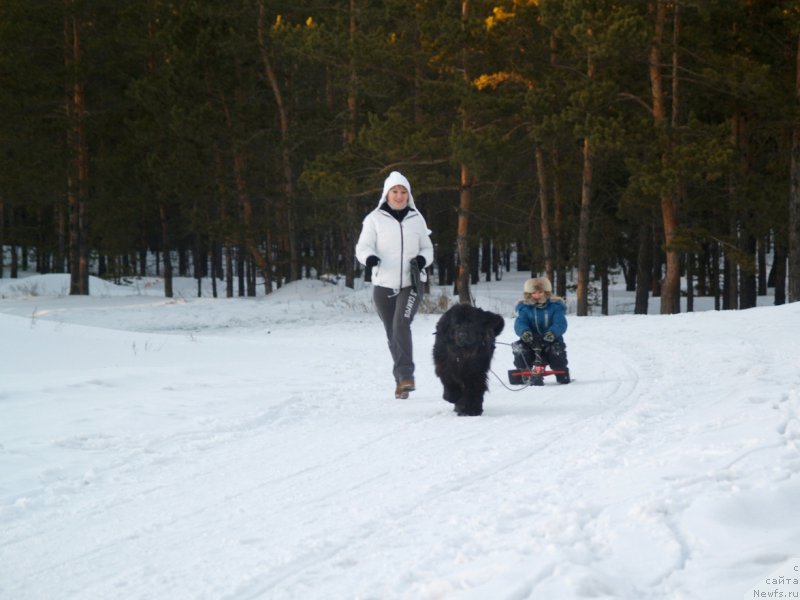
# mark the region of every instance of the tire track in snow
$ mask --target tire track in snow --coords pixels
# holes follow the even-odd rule
[[[291,581],[299,585],[303,575],[315,570],[324,573],[331,570],[331,563],[358,565],[360,556],[367,546],[371,531],[395,527],[402,529],[415,507],[447,505],[450,498],[477,493],[482,494],[484,489],[496,489],[509,472],[525,472],[527,465],[533,462],[552,463],[559,460],[562,465],[570,462],[571,458],[557,455],[574,439],[576,428],[584,434],[599,431],[595,420],[605,415],[608,422],[613,422],[628,409],[631,402],[635,402],[640,381],[636,369],[621,356],[619,366],[615,366],[606,401],[593,410],[568,419],[559,420],[556,427],[537,428],[534,433],[544,439],[534,437],[534,443],[519,444],[496,460],[466,472],[448,471],[448,481],[429,486],[422,495],[418,495],[390,510],[384,511],[374,518],[361,522],[349,531],[346,539],[298,555],[269,574],[256,576],[236,591],[230,598],[253,598],[268,594],[272,597],[279,592],[278,586],[289,582],[289,587],[283,590],[288,598],[292,596]],[[496,433],[506,439],[527,439],[520,433],[530,429],[536,417],[494,419],[485,417],[480,420],[455,419],[455,423],[467,425],[473,422],[476,426],[461,432],[456,441],[468,448],[487,438],[486,427],[498,422]],[[425,424],[427,419],[406,424],[388,435],[399,435],[409,428]],[[581,386],[577,385],[570,388],[552,389],[561,393],[573,388],[579,395]],[[453,449],[436,447],[427,450],[429,454]],[[353,449],[352,454],[357,455],[365,449],[365,445]],[[451,431],[441,437],[453,440]],[[519,504],[526,504],[530,501],[523,496]],[[546,504],[545,500],[537,499],[538,505]],[[415,535],[413,531],[406,534],[413,539]],[[328,569],[318,567],[327,563]],[[551,402],[565,402],[563,398]],[[411,438],[420,439],[418,433]],[[580,449],[573,450],[580,455]]]
[[[342,565],[359,565],[359,552],[369,549],[370,534],[386,526],[396,529],[398,544],[405,538],[425,538],[431,517],[418,511],[430,505],[440,520],[448,517],[442,506],[472,495],[488,507],[499,504],[492,489],[510,490],[510,504],[531,506],[531,515],[542,514],[548,499],[559,490],[516,490],[514,480],[543,462],[564,470],[559,483],[569,478],[568,464],[588,448],[603,428],[597,421],[612,425],[637,397],[638,376],[621,356],[613,367],[602,371],[583,370],[577,385],[536,390],[530,400],[498,392],[488,395],[486,416],[478,420],[454,418],[448,405],[436,397],[437,410],[431,413],[425,395],[403,406],[384,399],[376,381],[369,398],[350,399],[345,391],[299,394],[271,402],[270,408],[233,419],[202,422],[192,430],[149,441],[147,456],[123,461],[126,480],[111,506],[101,493],[93,509],[90,495],[82,494],[71,508],[84,516],[106,512],[120,515],[123,507],[137,507],[146,502],[167,508],[163,514],[146,513],[143,523],[122,524],[118,533],[84,554],[56,566],[61,570],[72,569],[88,558],[96,564],[114,565],[113,548],[120,543],[146,548],[158,544],[157,557],[177,552],[188,528],[216,536],[246,530],[248,535],[234,535],[232,555],[252,561],[250,578],[242,578],[241,586],[228,597],[247,597],[248,590],[266,590],[277,593],[303,585],[298,578],[305,573],[324,578]],[[180,489],[190,489],[193,480],[208,480],[211,487],[224,485],[225,478],[216,474],[247,454],[274,451],[276,447],[264,441],[282,435],[288,448],[291,437],[311,434],[328,417],[344,437],[325,452],[316,449],[300,466],[253,480],[191,502],[181,497]],[[277,553],[267,541],[271,535],[262,523],[242,528],[243,518],[256,518],[259,504],[300,526],[290,539],[280,527],[275,535],[287,546]],[[403,498],[407,490],[394,490],[393,470],[404,464],[380,457],[381,452],[394,456],[417,456],[411,466],[420,479],[420,489]],[[371,506],[355,499],[366,494],[379,505],[359,516],[335,509],[339,505]],[[194,568],[210,568],[215,557],[207,552],[192,558]],[[432,543],[429,554],[446,555],[450,546]],[[239,470],[257,469],[258,460],[246,460]],[[557,512],[547,517],[552,521],[575,519]],[[384,487],[400,495],[387,499],[381,494]],[[134,573],[125,566],[120,577],[129,579]],[[493,524],[501,530],[506,512]],[[347,384],[344,378],[331,380],[334,386]],[[264,559],[253,559],[253,550],[263,553]],[[173,503],[182,504],[180,512],[168,508]],[[343,530],[340,519],[354,521]],[[180,465],[185,472],[175,473],[173,466]],[[300,494],[305,486],[311,494]],[[247,543],[252,550],[241,552]],[[590,403],[584,397],[591,390]],[[102,485],[105,473],[98,473]]]

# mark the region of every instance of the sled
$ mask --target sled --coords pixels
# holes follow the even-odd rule
[[[535,364],[529,369],[513,369],[508,371],[508,376],[510,384],[515,385],[521,385],[544,386],[544,376],[555,375],[562,375],[568,372],[564,370],[556,370],[548,369],[546,364]]]

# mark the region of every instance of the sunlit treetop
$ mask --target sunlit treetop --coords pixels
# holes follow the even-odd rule
[[[277,31],[281,29],[285,26],[282,15],[277,15],[275,21],[273,25],[273,29]],[[309,16],[305,22],[306,27],[311,28],[316,28],[317,26],[312,16]]]
[[[512,0],[511,5],[511,11],[507,10],[506,7],[501,5],[493,7],[492,11],[492,15],[485,19],[485,26],[487,30],[490,30],[498,24],[516,17],[515,8],[522,6],[539,6],[540,0]]]
[[[514,83],[521,84],[530,89],[534,87],[534,83],[530,80],[525,78],[518,74],[502,71],[492,73],[484,74],[473,79],[473,85],[479,90],[483,90],[489,88],[496,88],[503,83]]]

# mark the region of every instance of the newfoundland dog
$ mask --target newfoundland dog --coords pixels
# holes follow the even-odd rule
[[[483,397],[487,389],[487,378],[495,346],[495,339],[503,330],[506,321],[500,315],[477,308],[467,304],[457,304],[449,309],[439,320],[436,327],[433,355],[436,375],[440,378],[444,388],[443,399],[454,404],[454,409],[459,416],[477,416],[483,413]]]

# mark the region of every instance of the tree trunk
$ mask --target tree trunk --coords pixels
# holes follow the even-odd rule
[[[756,273],[746,264],[741,267],[739,299],[739,308],[743,309],[756,307],[757,303],[757,286]],[[747,256],[754,257],[756,253],[756,238],[751,234],[744,232],[742,234],[741,249]]]
[[[233,244],[226,240],[224,249],[226,292],[226,297],[231,299],[234,295],[234,249]]]
[[[589,241],[590,209],[592,189],[593,169],[593,157],[590,139],[586,136],[583,143],[583,170],[581,192],[581,201],[578,237],[578,260],[577,301],[577,316],[588,316],[589,276]]]
[[[526,264],[532,278],[542,273],[543,264],[541,258],[540,248],[538,235],[540,230],[538,223],[539,218],[537,211],[536,203],[532,201],[528,214],[528,230],[529,236],[527,241]]]
[[[540,226],[541,230],[544,268],[544,272],[552,283],[554,279],[554,270],[552,256],[552,246],[549,221],[549,210],[547,198],[547,184],[544,155],[541,145],[537,144],[535,148],[536,167],[537,171],[539,187],[540,216],[541,220]]]
[[[738,277],[738,270],[736,260],[731,256],[732,252],[726,250],[724,261],[724,281],[723,286],[724,290],[723,305],[723,310],[734,310],[738,309],[738,290],[739,286]],[[737,240],[737,221],[735,217],[731,216],[729,222],[729,235],[731,240]]]
[[[665,293],[671,294],[670,307],[662,307],[661,313],[665,315],[664,309],[669,308],[672,313],[679,313],[681,309],[681,290],[680,286],[681,266],[681,251],[670,247],[679,226],[679,208],[682,200],[685,196],[684,184],[679,172],[670,194],[668,210],[674,215],[670,231],[672,237],[667,237],[665,228],[665,239],[670,239],[665,244],[667,263],[665,286],[666,290],[662,290],[662,303]],[[671,2],[673,13],[673,44],[671,81],[672,105],[670,127],[670,149],[681,144],[680,136],[681,128],[682,99],[681,88],[681,69],[679,52],[681,31],[681,2]]]
[[[688,253],[686,257],[686,282],[687,286],[686,303],[686,312],[694,312],[694,265],[695,257],[694,253]]]
[[[261,252],[255,239],[253,209],[252,201],[247,186],[245,178],[245,159],[243,151],[234,148],[233,165],[235,186],[238,199],[241,207],[245,238],[244,241],[248,252],[251,256],[253,261],[263,275],[265,286],[265,293],[270,293],[271,289],[267,287],[271,270],[267,259]],[[254,295],[249,289],[247,295]]]
[[[677,202],[675,198],[674,189],[663,189],[660,196],[660,202],[664,234],[664,249],[666,257],[666,272],[661,291],[661,314],[673,314],[679,312],[680,274],[679,253],[673,248],[673,242],[678,226]],[[667,13],[667,0],[656,0],[654,8],[655,12],[654,34],[651,43],[649,61],[649,69],[652,98],[652,110],[656,132],[663,144],[667,145],[669,136],[666,106],[661,69],[661,46],[663,42],[664,30]],[[667,148],[662,148],[662,161],[667,162]]]
[[[490,255],[489,268],[494,277],[494,281],[499,281],[502,279],[502,275],[499,271],[499,260],[498,260],[500,251],[496,240],[493,238],[489,240],[488,244]],[[491,275],[487,275],[487,281],[491,281]]]
[[[651,280],[652,274],[652,263],[653,259],[652,255],[653,243],[652,226],[649,222],[644,222],[639,226],[638,237],[637,270],[638,275],[636,285],[635,305],[634,314],[648,314],[648,309],[650,288],[652,284]]]
[[[10,246],[10,277],[14,279],[18,278],[19,263],[17,245],[12,239]],[[13,212],[13,210],[11,216],[13,220]],[[13,221],[10,223],[13,227]]]
[[[792,134],[790,182],[789,218],[788,255],[788,302],[800,301],[800,124],[795,123]],[[800,35],[798,35],[798,42],[796,58],[796,99],[800,102]]]
[[[481,271],[485,274],[486,282],[491,282],[492,278],[492,244],[490,238],[484,238],[481,247]]]
[[[553,182],[554,224],[554,251],[555,255],[554,266],[556,280],[552,282],[555,286],[557,295],[566,298],[567,292],[567,266],[569,262],[566,249],[565,212],[565,202],[562,190],[560,171],[560,153],[554,147],[553,152]]]
[[[553,173],[552,182],[552,189],[554,212],[554,241],[553,245],[554,259],[555,280],[551,280],[557,295],[566,298],[567,291],[566,287],[567,279],[566,272],[568,263],[565,248],[564,201],[561,184],[561,163],[559,150],[554,142],[551,149]],[[550,66],[554,69],[558,68],[558,39],[554,33],[550,34]]]
[[[68,76],[66,108],[68,125],[67,134],[67,144],[71,157],[67,178],[69,218],[70,272],[70,295],[89,295],[89,285],[88,260],[89,256],[88,233],[88,151],[85,128],[86,111],[84,89],[80,73],[82,56],[81,51],[80,23],[76,15],[70,13],[75,7],[69,1],[64,18],[65,50],[65,65]]]
[[[245,244],[241,242],[237,245],[236,262],[237,288],[238,297],[245,297]]]
[[[4,278],[4,243],[5,223],[4,214],[5,210],[4,201],[2,196],[0,194],[0,279]]]
[[[701,247],[701,251],[697,258],[697,269],[695,278],[697,286],[697,296],[708,296],[708,265],[710,260],[709,255],[710,254],[707,243],[703,243]]]
[[[773,262],[774,280],[774,305],[783,305],[786,301],[786,264],[787,260],[785,246],[782,242],[776,241]]]
[[[272,63],[266,44],[266,29],[264,0],[259,0],[258,37],[259,49],[265,73],[269,82],[277,108],[279,119],[281,139],[281,159],[283,186],[284,205],[283,209],[289,248],[289,281],[300,279],[296,228],[294,214],[294,203],[295,199],[294,178],[291,160],[290,123],[288,112]],[[253,258],[258,261],[257,257]]]
[[[246,277],[247,297],[256,297],[256,265],[251,252],[249,258],[245,263],[246,271]]]
[[[233,291],[234,286],[233,281],[234,277],[233,266],[233,241],[231,235],[231,227],[228,208],[228,201],[229,195],[228,190],[225,184],[222,153],[215,146],[214,153],[215,177],[217,183],[220,221],[219,228],[221,235],[223,247],[225,265],[226,297],[232,298],[234,294]],[[271,288],[271,280],[269,283]]]
[[[246,169],[246,158],[243,150],[237,147],[234,133],[233,122],[228,105],[223,93],[220,94],[223,111],[230,134],[233,157],[233,177],[235,189],[241,210],[244,233],[244,244],[247,251],[251,256],[261,272],[264,279],[265,293],[269,294],[271,290],[269,283],[271,279],[271,265],[269,261],[269,250],[266,256],[261,253],[255,238],[253,219],[253,204],[248,189],[245,175]]]
[[[714,298],[714,307],[716,311],[720,310],[721,306],[720,274],[719,270],[720,250],[720,244],[716,242],[712,244],[711,255],[711,277],[710,281],[711,285],[711,292]]]
[[[218,297],[218,292],[217,279],[220,275],[219,270],[219,259],[220,245],[214,242],[211,247],[211,273],[212,295],[213,299]]]
[[[171,240],[167,208],[163,198],[159,203],[159,212],[161,224],[162,249],[164,270],[164,289],[165,297],[169,298],[173,297],[173,283],[171,257]]]
[[[357,125],[358,79],[355,62],[354,49],[353,49],[356,31],[356,0],[350,0],[349,7],[349,37],[351,44],[348,69],[347,120],[344,132],[344,143],[346,147],[351,146],[356,139],[357,133]],[[346,218],[342,232],[342,240],[343,244],[342,253],[345,259],[345,286],[354,289],[354,270],[355,262],[354,251],[355,241],[352,232],[356,229],[357,217],[355,213],[355,202],[348,201],[345,210]]]
[[[457,240],[458,267],[456,284],[460,303],[471,304],[470,284],[470,256],[468,240],[469,222],[469,214],[471,202],[471,193],[469,169],[462,163],[460,181],[460,199],[458,213]]]
[[[578,231],[578,277],[576,294],[577,298],[577,307],[576,312],[577,316],[588,316],[588,306],[590,281],[589,266],[589,235],[591,212],[591,199],[593,188],[594,159],[592,143],[587,133],[584,138],[582,155],[583,161],[581,191],[581,200]],[[590,49],[587,53],[587,78],[590,86],[595,77],[595,64]]]
[[[68,232],[67,207],[62,202],[58,202],[55,209],[56,214],[57,240],[57,247],[54,268],[54,272],[59,273],[67,273]]]
[[[183,241],[179,237],[176,244],[176,248],[178,256],[178,273],[179,277],[186,277],[188,274],[188,261],[186,249]]]
[[[767,238],[763,237],[759,237],[757,240],[757,271],[758,275],[757,286],[757,296],[765,296],[767,293],[767,277],[768,277],[766,265],[767,253]]]
[[[470,281],[470,256],[468,240],[470,207],[471,203],[471,178],[468,165],[462,163],[460,169],[460,197],[459,201],[457,235],[458,271],[456,284],[460,303],[471,304]],[[462,0],[461,7],[462,26],[465,30],[469,11],[469,0]],[[466,50],[462,48],[462,58],[463,76],[466,87],[471,84],[466,62]],[[469,128],[469,120],[466,106],[462,104],[462,130],[466,132]]]

